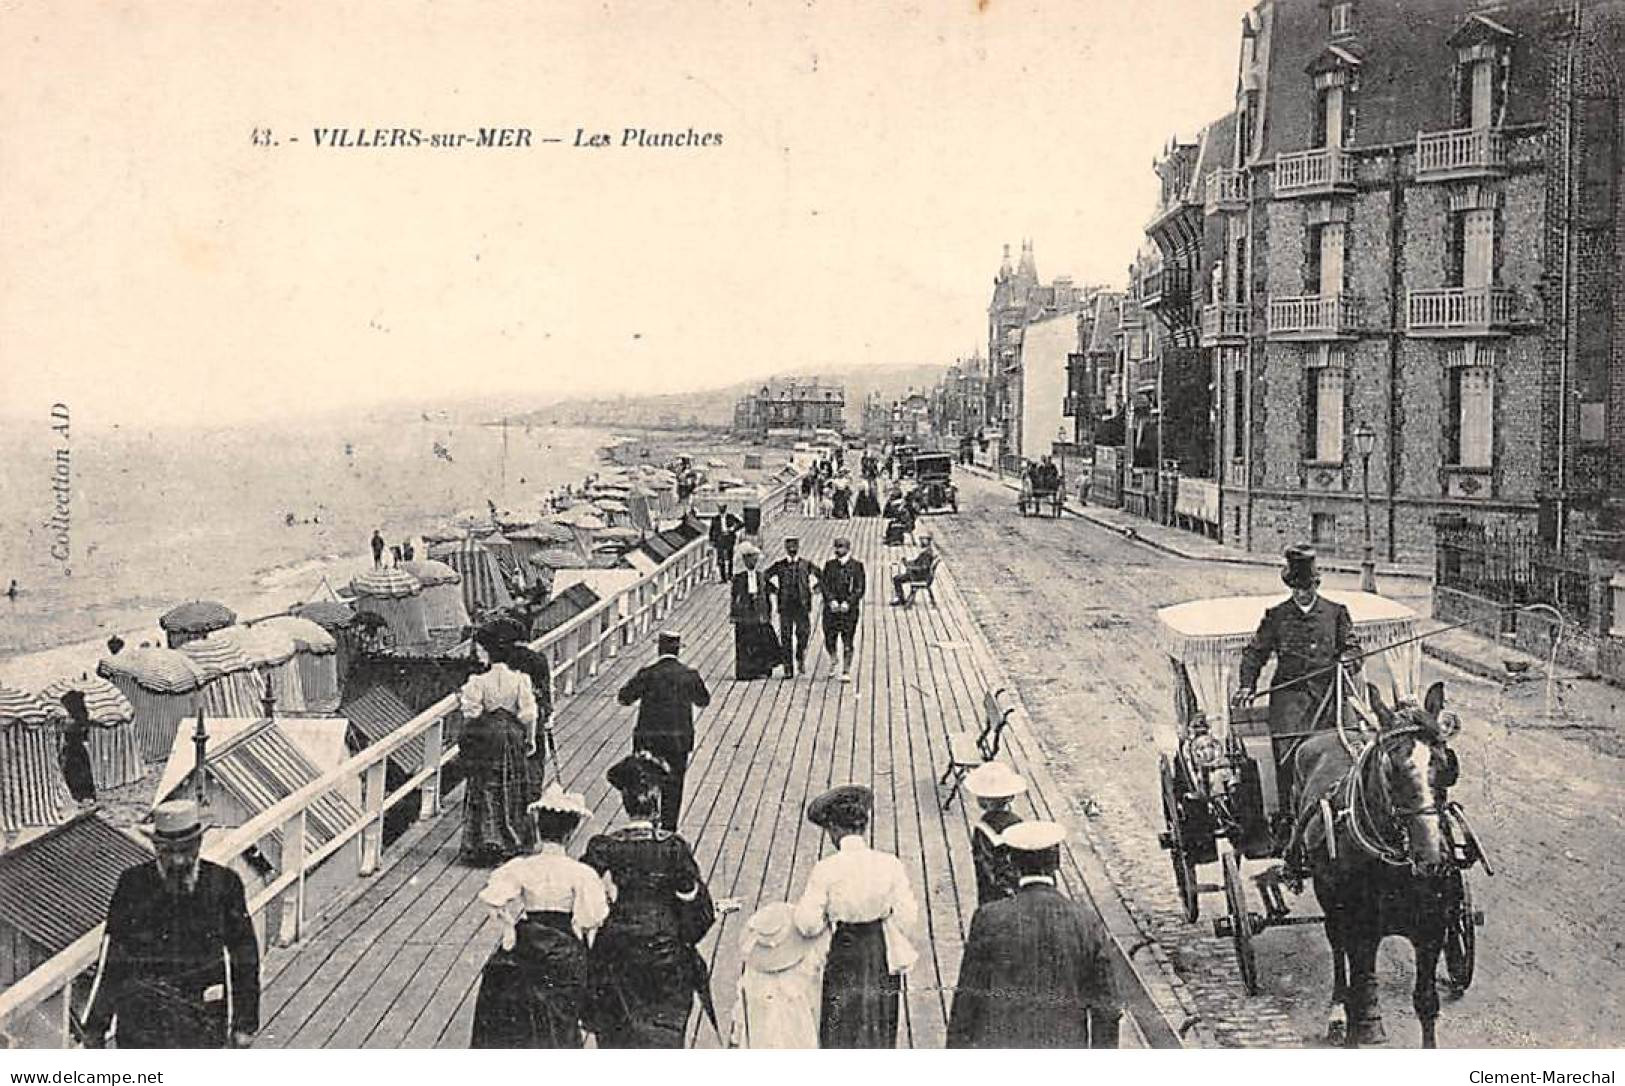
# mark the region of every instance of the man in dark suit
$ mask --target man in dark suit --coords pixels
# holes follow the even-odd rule
[[[1273,655],[1276,660],[1269,701],[1269,727],[1278,768],[1277,789],[1280,810],[1293,810],[1290,749],[1314,726],[1330,726],[1335,719],[1335,706],[1327,700],[1336,676],[1334,665],[1346,659],[1351,670],[1359,671],[1359,649],[1348,608],[1319,595],[1320,578],[1312,548],[1294,545],[1284,553],[1287,565],[1281,577],[1293,596],[1266,611],[1250,644],[1242,651],[1235,705],[1244,706],[1252,703],[1260,672]],[[1329,708],[1316,719],[1323,703]]]
[[[639,704],[638,716],[633,735],[633,751],[644,750],[666,762],[671,771],[662,785],[662,826],[669,832],[676,832],[687,762],[694,745],[693,709],[709,706],[710,694],[699,672],[679,662],[680,637],[675,633],[661,633],[658,638],[658,659],[638,671],[619,691],[618,700],[624,705]]]
[[[743,525],[743,521],[728,512],[727,506],[721,506],[713,518],[709,528],[709,539],[715,552],[720,582],[727,585],[732,580],[735,547],[739,530]]]
[[[1117,1048],[1121,1012],[1105,947],[1107,938],[1096,916],[1058,891],[1056,880],[1063,829],[1053,822],[1028,822],[1009,827],[1001,836],[1015,870],[1019,888],[1014,896],[990,903],[976,910],[966,942],[949,1020],[947,1045],[952,1048]]]
[[[121,874],[109,907],[97,977],[84,1018],[82,1043],[89,1048],[102,1048],[115,1017],[117,1046],[122,1049],[246,1047],[259,1027],[259,951],[241,880],[235,872],[199,858],[203,829],[195,802],[170,800],[154,809],[152,832],[156,861],[131,867]]]
[[[805,671],[805,659],[810,633],[810,615],[817,574],[811,562],[799,555],[799,539],[788,536],[784,541],[785,555],[767,568],[764,575],[774,590],[778,612],[784,677],[792,678],[798,668]]]
[[[846,537],[839,537],[834,540],[835,557],[826,562],[819,576],[818,588],[824,599],[823,623],[825,647],[830,659],[833,673],[838,642],[844,647],[840,675],[841,682],[850,682],[855,636],[866,585],[866,574],[862,563],[851,556],[851,543]]]

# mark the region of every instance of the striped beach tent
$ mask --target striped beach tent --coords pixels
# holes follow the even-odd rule
[[[336,711],[341,699],[339,667],[338,638],[311,619],[296,615],[286,615],[268,619],[254,625],[272,628],[290,637],[296,648],[295,665],[299,672],[306,707],[309,712],[330,713]]]
[[[208,716],[225,717],[258,717],[263,715],[263,700],[266,690],[266,680],[256,672],[253,663],[234,637],[217,630],[205,637],[185,643],[179,651],[188,656],[204,675],[205,680],[200,692],[200,706]]]
[[[480,611],[504,610],[512,607],[514,601],[504,581],[495,555],[479,541],[467,538],[431,548],[431,556],[451,566],[462,576],[462,591],[466,609],[471,615]]]
[[[394,567],[367,569],[352,579],[350,586],[357,597],[356,604],[357,611],[374,613],[384,620],[393,637],[394,648],[408,652],[422,652],[428,650],[429,634],[424,611],[421,582],[404,570]]]
[[[58,723],[64,711],[32,694],[0,685],[0,829],[8,835],[27,828],[56,826],[68,820],[77,807],[68,791],[58,763]]]
[[[147,647],[127,650],[101,659],[96,673],[111,682],[130,702],[133,712],[133,727],[143,758],[149,762],[167,757],[181,721],[195,715],[201,701],[200,688],[205,680],[203,673],[184,652],[160,647]]]
[[[100,676],[83,674],[76,678],[64,678],[53,681],[40,690],[40,698],[59,705],[63,696],[73,690],[82,694],[92,727],[88,735],[88,747],[92,762],[94,780],[98,788],[111,788],[135,782],[144,776],[145,770],[140,744],[133,726],[134,710],[128,698],[113,684]]]
[[[314,622],[332,635],[336,643],[336,661],[337,679],[341,686],[349,674],[350,664],[357,651],[358,645],[354,608],[350,603],[340,600],[317,599],[300,604],[290,609],[293,615]]]
[[[169,647],[178,648],[188,641],[205,636],[209,633],[230,625],[236,621],[237,616],[232,610],[215,601],[193,600],[175,606],[160,617],[159,624],[168,636]]]
[[[422,603],[427,627],[431,630],[442,629],[461,629],[469,624],[469,617],[465,606],[461,587],[462,577],[458,571],[444,562],[430,558],[402,562],[399,567],[418,579],[422,587]]]
[[[256,669],[269,679],[276,710],[302,714],[309,709],[296,659],[298,650],[294,639],[283,631],[260,624],[250,626],[234,626],[218,632],[222,636],[229,636],[237,642]]]

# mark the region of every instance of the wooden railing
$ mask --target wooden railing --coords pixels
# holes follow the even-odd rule
[[[1336,188],[1353,186],[1357,178],[1354,159],[1340,148],[1328,147],[1277,155],[1273,181],[1273,195],[1281,198],[1327,192]]]
[[[1250,199],[1251,189],[1249,173],[1242,169],[1223,167],[1207,175],[1205,182],[1205,212],[1210,215],[1226,210],[1243,210]]]
[[[225,866],[275,833],[282,835],[281,870],[267,885],[250,891],[248,904],[267,944],[293,945],[303,936],[306,917],[305,882],[311,871],[359,837],[358,878],[376,873],[383,857],[384,814],[418,792],[420,819],[441,813],[441,771],[458,754],[458,746],[444,744],[446,720],[459,706],[454,693],[426,709],[396,731],[234,829],[207,843],[203,857]],[[546,656],[562,696],[576,693],[625,648],[643,637],[709,575],[709,538],[701,535],[640,581],[607,597],[534,642],[531,647]],[[99,925],[0,993],[0,1036],[32,1036],[41,1024],[66,1048],[73,1040],[70,1022],[74,982],[96,963],[104,929]],[[309,850],[305,824],[309,808],[322,796],[360,782],[362,799],[358,818],[319,848]],[[385,777],[388,761],[420,736],[423,740],[418,769],[392,791],[386,792]],[[764,517],[779,509],[788,484],[771,489],[763,499]],[[45,1018],[46,1006],[55,998],[54,1023]]]
[[[1411,289],[1407,297],[1407,331],[1414,335],[1460,334],[1465,335],[1481,334],[1510,325],[1514,315],[1515,296],[1511,290],[1491,287]]]
[[[1484,127],[1451,130],[1432,133],[1419,133],[1416,138],[1416,177],[1418,181],[1444,180],[1472,175],[1498,172],[1506,166],[1506,146],[1503,134],[1499,129]]]
[[[1357,307],[1353,298],[1346,295],[1310,295],[1270,299],[1268,309],[1268,334],[1273,337],[1317,338],[1322,337],[1331,338],[1351,332],[1357,318]]]
[[[1249,331],[1250,314],[1248,305],[1237,303],[1211,303],[1203,306],[1201,314],[1201,342],[1203,346],[1213,346],[1225,341],[1246,339]]]

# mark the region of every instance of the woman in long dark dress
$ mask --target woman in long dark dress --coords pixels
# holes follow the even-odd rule
[[[739,545],[738,556],[744,568],[734,575],[731,585],[730,617],[735,633],[736,680],[745,681],[769,677],[782,658],[782,650],[772,627],[772,601],[765,578],[758,566],[761,551],[749,542]]]
[[[873,799],[869,788],[847,784],[820,795],[808,805],[807,819],[823,828],[837,851],[816,863],[793,915],[798,928],[807,938],[832,931],[823,978],[819,1047],[824,1048],[895,1048],[900,1007],[901,979],[918,956],[902,929],[915,923],[918,907],[902,863],[895,856],[869,848],[866,839]]]
[[[535,842],[533,821],[527,810],[539,793],[529,756],[535,750],[538,712],[530,679],[508,666],[506,631],[490,625],[475,634],[476,649],[489,664],[486,670],[471,676],[460,690],[460,710],[465,722],[459,742],[461,763],[466,772],[464,826],[461,854],[466,862],[484,866],[529,853]]]
[[[480,897],[503,928],[503,940],[485,965],[475,1003],[471,1048],[582,1048],[583,1039],[581,1022],[587,989],[589,937],[603,925],[609,910],[602,880],[593,869],[569,857],[564,850],[570,836],[591,814],[580,795],[563,792],[555,783],[531,807],[541,844],[537,853],[508,861],[494,871]]]
[[[96,801],[96,790],[91,759],[88,747],[89,730],[93,725],[89,717],[83,693],[77,690],[69,690],[60,699],[70,718],[62,727],[59,765],[71,796],[77,803],[88,804]]]
[[[609,783],[618,790],[630,822],[616,832],[591,838],[582,860],[605,877],[612,902],[609,915],[590,951],[591,991],[587,1016],[600,1048],[681,1048],[696,994],[715,1024],[707,966],[695,947],[715,920],[714,905],[685,839],[658,828],[661,786],[669,770],[659,759],[641,750],[617,763],[609,772]]]

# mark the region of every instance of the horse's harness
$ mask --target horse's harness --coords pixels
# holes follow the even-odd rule
[[[1387,761],[1387,744],[1392,740],[1407,737],[1418,737],[1431,744],[1434,740],[1426,727],[1418,724],[1409,724],[1382,732],[1359,752],[1353,766],[1333,789],[1330,796],[1338,805],[1333,819],[1346,825],[1355,844],[1370,857],[1390,866],[1407,867],[1411,864],[1407,848],[1390,843],[1386,829],[1370,806],[1367,779],[1372,763],[1376,760]],[[1387,794],[1386,775],[1380,775],[1388,827],[1399,822],[1401,834],[1408,837],[1409,831],[1404,825],[1405,820],[1418,817],[1435,817],[1443,821],[1446,813],[1439,803],[1403,808],[1393,806]]]

